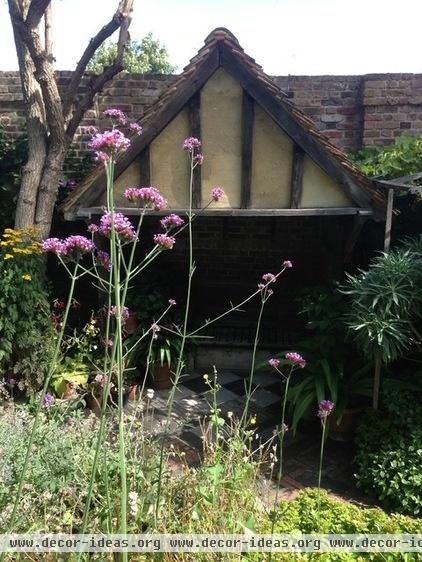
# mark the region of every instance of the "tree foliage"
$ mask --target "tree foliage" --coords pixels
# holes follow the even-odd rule
[[[170,64],[168,59],[169,55],[165,47],[149,33],[140,41],[132,40],[128,46],[123,59],[123,71],[132,73],[172,74],[176,69]],[[88,70],[96,74],[100,74],[115,58],[117,54],[117,45],[110,41],[103,44],[98,50],[88,66]]]
[[[355,165],[363,172],[369,176],[377,176],[388,180],[415,173],[422,171],[422,135],[417,137],[411,137],[407,135],[402,135],[396,139],[392,145],[386,147],[384,146],[366,147],[350,155]]]

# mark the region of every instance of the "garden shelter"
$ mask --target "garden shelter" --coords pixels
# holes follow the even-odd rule
[[[225,28],[216,28],[206,39],[203,47],[145,114],[141,122],[143,133],[133,138],[130,149],[117,160],[115,170],[116,209],[135,218],[139,211],[123,198],[126,187],[155,185],[170,202],[166,212],[185,213],[189,199],[189,161],[181,146],[186,136],[201,138],[204,163],[195,169],[193,184],[193,207],[198,211],[209,202],[212,186],[222,186],[226,196],[207,208],[195,222],[195,262],[197,269],[194,282],[193,317],[200,321],[219,313],[231,302],[237,302],[252,291],[264,272],[279,270],[284,259],[290,259],[294,265],[282,278],[264,319],[261,343],[269,347],[293,344],[300,325],[296,318],[296,298],[302,288],[321,284],[341,276],[346,266],[353,262],[357,247],[365,241],[368,224],[385,219],[386,207],[380,186],[356,169],[346,155],[318,130],[312,120],[294,105],[287,96],[250,56],[246,54],[233,34]],[[104,210],[106,181],[104,167],[100,165],[91,172],[66,200],[62,208],[68,220],[95,220]],[[182,300],[185,291],[187,239],[182,236],[172,251],[163,253],[152,269],[168,283],[169,293]],[[249,346],[253,338],[256,307],[252,306],[240,314],[234,314],[212,330],[214,345]],[[158,226],[157,212],[152,212],[145,225],[151,239]]]

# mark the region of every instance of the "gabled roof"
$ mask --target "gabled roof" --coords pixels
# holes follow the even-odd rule
[[[119,176],[152,141],[204,85],[220,66],[238,81],[243,88],[300,147],[331,177],[341,185],[349,197],[359,207],[373,207],[376,213],[384,215],[385,200],[375,183],[356,168],[341,149],[336,146],[316,127],[315,123],[291,102],[280,88],[242,48],[234,35],[225,28],[217,28],[208,35],[203,46],[182,72],[166,89],[156,102],[147,110],[142,119],[143,134],[133,138],[131,146],[117,161],[115,178]],[[66,200],[62,206],[64,213],[76,208],[89,207],[105,189],[105,174],[103,165],[98,165],[79,185]]]

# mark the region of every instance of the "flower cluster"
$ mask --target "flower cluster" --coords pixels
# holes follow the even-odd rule
[[[102,133],[96,133],[92,138],[88,146],[95,151],[97,159],[104,162],[108,160],[111,155],[115,155],[119,152],[127,150],[130,145],[130,140],[118,129],[106,130]]]
[[[70,190],[75,188],[77,184],[76,180],[74,179],[66,179],[68,180],[63,180],[59,182],[59,188],[65,190],[63,189],[68,189]]]
[[[161,247],[165,249],[172,249],[176,241],[174,237],[173,236],[169,236],[165,234],[155,234],[153,238],[154,239],[154,243]]]
[[[106,251],[98,250],[96,254],[96,263],[101,266],[108,271],[110,271],[111,267],[111,260],[109,255]]]
[[[114,212],[113,214],[109,212],[105,212],[100,219],[100,225],[98,230],[103,236],[110,237],[113,225],[116,233],[119,237],[125,241],[132,241],[136,239],[136,232],[130,220],[120,212]]]
[[[278,368],[280,364],[280,360],[276,358],[270,358],[268,361],[269,366],[276,369]]]
[[[289,260],[285,260],[282,265],[283,265],[283,267],[287,269],[288,268],[292,268],[293,266],[291,261]]]
[[[122,325],[125,325],[130,315],[129,309],[125,306],[123,306],[121,310],[121,319]],[[117,308],[114,304],[110,309],[109,313],[110,315],[115,317],[117,313]]]
[[[74,259],[80,258],[84,254],[92,252],[95,248],[95,246],[92,241],[83,236],[77,235],[72,235],[63,240],[56,238],[48,238],[41,243],[42,252],[47,253],[53,253],[59,256]]]
[[[217,202],[218,201],[225,196],[225,192],[224,191],[221,187],[217,186],[211,189],[211,196],[213,200]]]
[[[201,141],[198,139],[194,137],[189,137],[184,140],[182,145],[183,149],[189,152],[193,152],[195,148],[196,149],[201,147]]]
[[[274,283],[276,280],[276,275],[275,275],[271,273],[265,273],[267,274],[263,274],[262,278],[265,283],[269,283],[270,282]]]
[[[103,111],[103,116],[117,121],[122,125],[126,125],[128,120],[126,114],[121,110],[117,108],[109,108]]]
[[[41,246],[39,242],[39,235],[38,230],[34,227],[28,227],[23,229],[15,229],[7,228],[5,229],[0,241],[0,249],[4,249],[5,253],[3,256],[3,260],[13,260],[16,256],[21,255],[26,256],[39,255],[41,251]]]
[[[103,373],[97,373],[94,379],[94,383],[98,384],[99,386],[103,387],[107,384],[108,380],[108,378],[107,376],[102,374]]]
[[[331,414],[334,409],[335,405],[334,403],[329,400],[322,400],[319,404],[318,417],[323,421]]]
[[[160,193],[157,188],[150,186],[152,187],[135,187],[127,188],[124,193],[125,198],[129,201],[138,203],[146,208],[152,208],[157,211],[164,210],[167,206],[167,201]]]
[[[42,401],[43,407],[48,408],[53,404],[55,399],[54,398],[50,393],[46,393],[44,396]]]
[[[169,215],[160,220],[160,224],[164,229],[169,230],[182,226],[184,224],[184,220],[179,216],[173,213]]]
[[[300,368],[304,368],[306,365],[306,360],[299,354],[295,352],[289,352],[285,354],[285,358],[292,363],[299,366]]]

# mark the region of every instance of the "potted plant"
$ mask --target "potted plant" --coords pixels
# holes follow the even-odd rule
[[[171,374],[175,369],[181,352],[182,342],[181,336],[174,325],[167,326],[163,325],[156,327],[152,336],[145,337],[139,341],[142,331],[138,330],[126,343],[129,349],[133,348],[132,352],[128,355],[127,370],[137,369],[141,372],[150,374],[153,380],[154,386],[158,389],[163,389],[171,387]]]
[[[367,398],[371,396],[372,390],[372,380],[369,375],[371,367],[370,362],[352,373],[347,373],[344,364],[340,363],[332,365],[325,359],[308,362],[303,374],[303,378],[291,387],[288,396],[292,412],[292,428],[295,433],[298,423],[309,413],[318,408],[318,403],[327,398],[335,404],[335,409],[330,420],[328,433],[332,439],[344,441],[352,438],[357,422],[358,416],[362,411]]]

